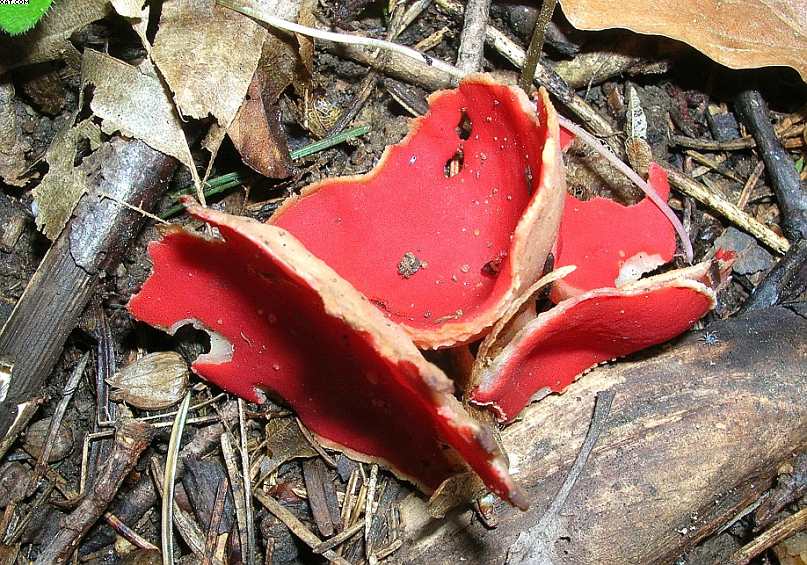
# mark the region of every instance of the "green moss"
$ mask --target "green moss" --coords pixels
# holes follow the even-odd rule
[[[53,0],[29,0],[29,4],[9,5],[0,5],[0,29],[11,35],[16,35],[24,33],[34,27],[37,22],[41,19],[48,10]]]

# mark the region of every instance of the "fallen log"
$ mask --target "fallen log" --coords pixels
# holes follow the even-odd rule
[[[637,360],[600,367],[580,379],[562,395],[552,395],[526,409],[521,420],[504,430],[502,437],[518,479],[529,495],[532,509],[523,513],[498,504],[498,528],[487,531],[469,511],[456,511],[442,521],[428,519],[424,500],[413,495],[402,502],[401,512],[408,543],[399,558],[408,563],[453,563],[457,562],[583,564],[673,562],[678,556],[725,525],[766,490],[778,464],[807,445],[807,309],[774,307],[710,325],[708,335],[693,333],[668,349]],[[542,531],[534,531],[573,464],[588,429],[597,391],[614,391],[615,397],[604,429],[566,503]]]
[[[143,217],[138,213],[121,205],[118,201],[150,210],[160,198],[177,165],[175,159],[153,149],[141,141],[115,138],[88,157],[97,163],[94,192],[84,196],[75,209],[74,216],[49,249],[5,324],[0,332],[0,356],[6,356],[14,363],[5,399],[0,399],[0,439],[4,436],[17,414],[17,406],[41,392],[45,381],[61,355],[66,340],[95,290],[97,281],[107,272],[114,271],[122,255],[142,226]]]

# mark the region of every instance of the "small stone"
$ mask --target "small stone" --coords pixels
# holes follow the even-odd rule
[[[406,252],[401,259],[397,266],[398,274],[404,278],[408,279],[421,269],[422,265],[421,261],[411,252]]]

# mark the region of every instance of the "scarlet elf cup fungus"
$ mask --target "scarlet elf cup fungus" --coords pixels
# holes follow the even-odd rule
[[[716,289],[724,282],[731,264],[731,256],[721,255],[716,258],[693,266],[633,282],[620,288],[600,288],[577,295],[540,314],[529,313],[531,302],[527,301],[515,328],[501,331],[512,320],[502,319],[481,346],[472,377],[471,402],[491,408],[500,421],[511,421],[537,394],[552,392],[563,392],[576,378],[595,365],[667,341],[687,330],[715,305]],[[505,341],[501,338],[506,334],[510,339]]]
[[[193,324],[211,334],[212,350],[195,361],[193,370],[226,390],[253,401],[260,401],[259,389],[281,396],[325,445],[346,451],[361,460],[379,461],[429,492],[450,476],[471,467],[494,493],[522,508],[527,503],[507,472],[506,461],[488,429],[471,418],[453,395],[453,383],[436,367],[426,361],[402,329],[382,315],[369,301],[282,228],[190,205],[190,213],[218,228],[223,239],[208,239],[174,227],[148,246],[155,270],[139,292],[128,306],[134,317],[172,333],[185,324]]]
[[[672,260],[676,247],[675,230],[663,212],[647,196],[633,206],[624,206],[610,199],[596,197],[586,201],[580,201],[571,195],[567,195],[555,249],[555,266],[576,265],[578,269],[553,285],[551,296],[553,301],[557,302],[588,290],[606,287],[619,287]],[[651,163],[648,173],[648,183],[665,202],[669,196],[670,188],[665,171],[655,163]]]
[[[522,91],[478,74],[462,81],[457,89],[438,92],[431,96],[429,113],[413,121],[409,134],[401,143],[387,148],[376,168],[366,175],[326,180],[306,188],[300,198],[285,205],[269,221],[291,232],[312,252],[369,298],[389,319],[401,324],[420,348],[439,348],[465,342],[485,333],[503,313],[509,303],[540,277],[546,256],[555,240],[566,190],[560,150],[558,119],[545,91],[539,91],[538,110]]]

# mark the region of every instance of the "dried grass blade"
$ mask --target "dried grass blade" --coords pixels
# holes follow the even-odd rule
[[[176,474],[177,463],[182,434],[186,423],[191,396],[188,391],[179,409],[175,418],[170,437],[163,479],[163,491],[161,521],[161,540],[163,565],[170,565],[174,564],[173,555],[173,515],[174,485]]]

